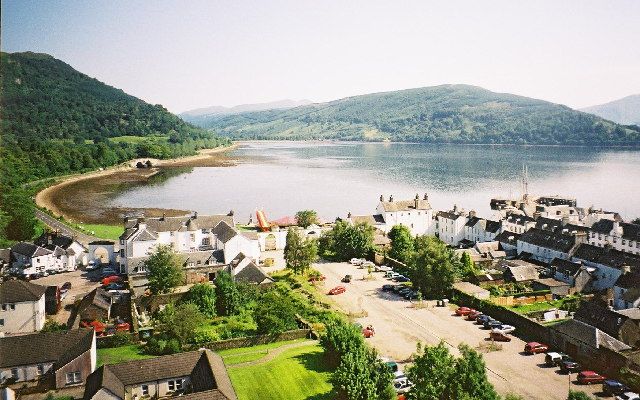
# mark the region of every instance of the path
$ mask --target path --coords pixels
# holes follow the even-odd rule
[[[320,342],[316,340],[308,340],[306,341],[298,342],[285,345],[272,349],[267,349],[267,355],[259,359],[240,363],[231,365],[228,366],[231,368],[244,367],[263,364],[272,360],[281,354],[285,351],[290,349],[318,344]],[[261,350],[257,350],[254,352],[240,353],[243,354],[249,354],[257,352],[263,352]]]
[[[40,220],[50,228],[66,236],[75,237],[79,242],[85,246],[89,243],[93,241],[102,240],[102,239],[92,236],[86,234],[75,229],[52,217],[46,213],[36,208],[35,213],[36,217]]]

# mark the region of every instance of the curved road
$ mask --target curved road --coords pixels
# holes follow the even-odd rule
[[[86,247],[89,242],[100,240],[104,239],[88,235],[73,228],[63,223],[40,210],[36,208],[35,213],[37,218],[50,228],[64,235],[68,236],[73,237]]]

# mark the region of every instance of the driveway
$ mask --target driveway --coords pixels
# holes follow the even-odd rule
[[[557,373],[556,369],[544,367],[544,354],[529,356],[521,354],[526,343],[515,337],[509,343],[501,343],[501,350],[486,351],[488,332],[472,322],[453,315],[455,307],[435,307],[434,302],[425,302],[425,308],[415,308],[413,304],[391,293],[382,292],[381,286],[386,283],[393,283],[383,277],[381,273],[372,273],[372,280],[363,280],[366,271],[345,263],[321,263],[314,266],[327,277],[323,284],[325,293],[331,288],[340,284],[340,279],[347,274],[351,274],[354,278],[343,294],[328,297],[339,307],[364,326],[373,325],[376,331],[376,336],[366,340],[379,351],[380,355],[392,358],[402,365],[409,362],[418,342],[433,346],[443,340],[454,354],[458,355],[457,346],[462,342],[481,351],[486,363],[489,380],[501,394],[516,393],[527,399],[550,399],[565,400],[570,388],[584,391],[592,395],[601,390],[601,385],[589,386],[580,386],[575,383],[576,373],[569,376]]]
[[[52,217],[46,213],[40,210],[36,209],[35,212],[36,217],[44,223],[50,228],[61,233],[62,234],[71,237],[75,237],[77,241],[86,246],[92,241],[101,240],[99,238],[85,234],[67,225]]]
[[[77,300],[79,300],[94,289],[100,286],[100,281],[91,282],[90,278],[94,275],[97,277],[101,272],[95,271],[88,272],[83,269],[79,269],[72,272],[66,272],[32,280],[31,282],[37,284],[45,286],[60,286],[67,282],[71,282],[71,288],[62,302],[60,310],[56,315],[46,317],[61,323],[67,324],[71,313],[71,305]]]

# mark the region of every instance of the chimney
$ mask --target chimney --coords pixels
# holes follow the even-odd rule
[[[380,202],[384,202],[384,197],[381,193],[379,200]]]
[[[393,202],[393,195],[390,195],[389,200],[389,202]]]
[[[414,200],[414,208],[417,209],[419,208],[419,196],[417,193]]]
[[[472,218],[476,217],[476,211],[474,210],[470,210],[469,213],[469,217]]]
[[[455,213],[459,212],[458,211],[458,207],[457,204],[454,204],[453,211]]]
[[[197,219],[198,215],[198,213],[196,210],[193,214],[192,219]]]
[[[621,236],[622,236],[623,232],[623,230],[619,222],[620,221],[614,220],[613,225],[613,231],[614,235]]]
[[[429,194],[425,193],[423,199],[423,200],[428,201],[428,195]]]
[[[163,213],[161,219],[163,222],[166,218],[166,213]]]
[[[352,217],[352,213],[350,212],[348,212],[347,217],[349,219]]]
[[[234,216],[234,210],[230,210],[227,215],[228,216]]]

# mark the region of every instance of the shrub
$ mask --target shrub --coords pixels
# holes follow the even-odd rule
[[[103,338],[100,342],[100,348],[106,348],[119,347],[131,344],[133,341],[131,335],[127,332],[116,332],[114,335]]]
[[[210,330],[198,330],[195,334],[193,340],[194,344],[199,345],[220,341],[221,339],[220,335],[216,331]]]
[[[176,339],[168,339],[165,337],[155,338],[157,337],[151,337],[147,343],[144,349],[145,353],[153,355],[167,355],[177,353],[181,351],[181,347],[179,341]]]

